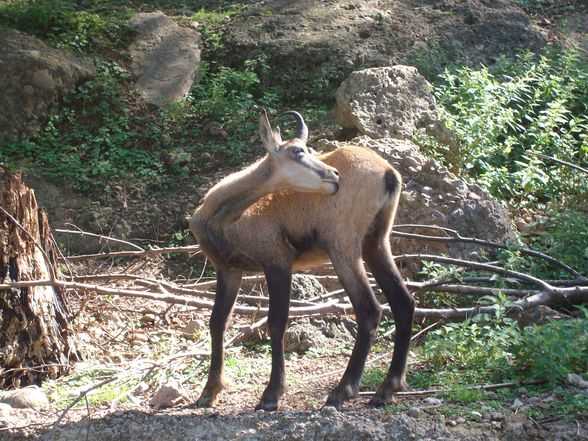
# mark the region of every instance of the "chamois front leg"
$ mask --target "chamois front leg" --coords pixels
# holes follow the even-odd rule
[[[364,249],[364,257],[378,284],[387,299],[393,313],[396,329],[395,334],[393,355],[387,376],[370,402],[374,405],[382,405],[389,402],[394,392],[407,391],[408,387],[405,379],[405,375],[411,337],[412,326],[415,309],[415,301],[403,281],[393,259],[387,236],[367,243]]]
[[[375,336],[380,319],[382,309],[372,291],[361,257],[348,258],[339,253],[336,255],[332,255],[331,259],[335,270],[342,285],[350,299],[354,309],[358,327],[355,343],[346,369],[338,385],[330,392],[325,405],[339,409],[345,401],[357,396],[359,391],[359,384],[366,360]]]
[[[242,272],[238,271],[233,271],[223,268],[217,268],[217,290],[209,325],[211,337],[211,359],[208,379],[201,395],[196,404],[199,407],[210,407],[215,405],[217,401],[219,393],[227,386],[224,377],[224,336],[242,280]]]
[[[278,407],[280,398],[287,390],[285,375],[284,344],[284,336],[287,326],[289,314],[291,282],[292,277],[291,268],[289,267],[272,267],[266,268],[265,273],[269,294],[268,329],[271,341],[271,351],[272,363],[270,379],[266,388],[263,393],[256,410],[275,411]]]

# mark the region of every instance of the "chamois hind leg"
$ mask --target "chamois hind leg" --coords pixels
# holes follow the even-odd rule
[[[391,398],[394,392],[404,391],[408,390],[405,375],[410,343],[412,326],[415,308],[415,302],[403,281],[399,271],[394,262],[390,248],[387,228],[385,234],[375,235],[367,238],[364,244],[364,258],[373,275],[384,294],[391,308],[394,317],[396,329],[395,334],[393,355],[387,376],[372,399],[370,404],[379,405],[387,403]]]
[[[219,393],[227,386],[224,377],[224,336],[242,280],[242,272],[238,271],[233,271],[223,268],[217,268],[217,290],[209,324],[211,339],[211,359],[209,373],[207,382],[199,398],[195,404],[199,407],[207,407],[214,406],[217,401]]]
[[[286,392],[287,386],[285,376],[284,343],[284,336],[287,326],[289,314],[291,283],[292,275],[290,266],[285,267],[269,267],[265,269],[265,273],[269,294],[268,329],[271,341],[271,351],[272,363],[270,379],[256,408],[258,410],[272,411],[277,410],[280,397]]]
[[[356,257],[348,258],[342,253],[332,253],[331,258],[335,270],[342,285],[350,299],[354,309],[358,328],[355,343],[346,369],[338,385],[330,392],[325,405],[340,408],[343,402],[358,395],[360,380],[368,354],[374,339],[380,319],[382,309],[373,293],[359,252]]]

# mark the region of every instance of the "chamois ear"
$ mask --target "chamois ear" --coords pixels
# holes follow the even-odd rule
[[[271,153],[275,153],[279,148],[282,142],[281,135],[278,127],[277,130],[273,130],[269,121],[266,110],[262,109],[260,116],[259,127],[259,134],[262,142],[267,150]]]

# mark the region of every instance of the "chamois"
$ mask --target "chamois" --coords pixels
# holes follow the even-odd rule
[[[355,344],[345,372],[337,386],[328,395],[326,405],[340,408],[344,401],[357,396],[360,378],[383,311],[371,289],[364,265],[365,261],[390,305],[396,324],[393,356],[387,375],[370,404],[384,404],[390,400],[394,392],[407,390],[405,375],[414,311],[414,300],[405,285],[393,260],[389,238],[402,186],[401,177],[393,167],[373,151],[360,147],[344,147],[318,157],[310,153],[307,147],[308,129],[301,115],[292,111],[285,113],[296,119],[297,126],[294,139],[282,141],[279,129],[273,130],[264,109],[260,115],[259,134],[268,154],[256,163],[223,179],[208,192],[190,220],[190,226],[203,251],[213,264],[217,273],[217,290],[209,325],[211,336],[211,360],[208,380],[196,405],[200,407],[214,406],[221,391],[225,386],[223,361],[224,357],[224,336],[241,283],[243,271],[264,272],[269,293],[268,329],[271,340],[272,362],[270,378],[256,409],[277,410],[279,400],[286,390],[284,354],[284,337],[289,315],[292,271],[321,264],[330,259],[337,275],[353,305],[358,327]]]

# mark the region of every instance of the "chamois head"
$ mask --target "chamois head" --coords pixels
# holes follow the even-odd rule
[[[302,117],[298,112],[290,111],[284,114],[295,117],[297,124],[295,138],[286,141],[282,140],[279,128],[272,129],[265,110],[262,110],[259,126],[260,137],[272,160],[273,168],[270,184],[276,191],[287,189],[303,192],[316,192],[331,195],[338,191],[339,174],[337,170],[321,161],[309,151],[306,145],[308,134],[308,129]]]

